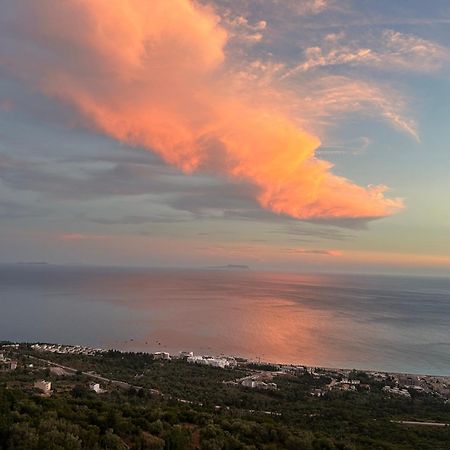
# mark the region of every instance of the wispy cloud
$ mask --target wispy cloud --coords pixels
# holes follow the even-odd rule
[[[314,95],[309,95],[306,89],[297,87],[297,102],[290,105],[293,110],[302,111],[304,120],[310,123],[314,123],[319,127],[325,127],[342,117],[342,114],[361,113],[369,117],[382,117],[395,128],[408,134],[418,141],[420,140],[417,122],[407,114],[408,103],[402,95],[387,86],[352,78],[346,76],[326,75],[308,83],[308,88],[313,90]]]
[[[270,102],[283,112],[288,114],[303,127],[312,130],[317,134],[326,134],[331,125],[355,113],[363,113],[366,117],[382,118],[391,126],[413,137],[416,141],[420,140],[418,126],[411,112],[410,99],[387,83],[364,78],[353,73],[336,74],[332,71],[325,71],[319,75],[311,75],[309,70],[299,71],[297,66],[292,67],[284,63],[273,61],[270,57],[268,60],[258,59],[252,61],[238,71],[238,85],[242,91],[258,92],[260,96],[266,96]],[[355,55],[344,57],[355,60]]]
[[[290,249],[286,249],[287,253],[303,255],[320,255],[337,257],[342,255],[342,252],[338,250],[326,249],[313,249],[297,248],[294,248]]]
[[[225,10],[221,21],[221,25],[225,26],[229,34],[229,39],[233,39],[238,41],[242,46],[242,43],[251,43],[249,44],[260,42],[263,38],[263,33],[267,26],[267,22],[264,20],[260,20],[254,23],[249,22],[247,18],[242,15],[235,15],[229,10]]]
[[[335,3],[334,0],[274,0],[273,3],[278,7],[284,8],[293,13],[300,15],[313,14],[317,14],[322,12],[328,8],[331,4]]]
[[[272,230],[268,233],[279,234],[286,236],[292,236],[296,239],[299,238],[302,240],[311,241],[315,239],[327,240],[342,241],[353,239],[355,236],[347,231],[334,227],[309,226],[305,224],[297,224],[285,225],[280,228]]]
[[[172,223],[183,222],[188,220],[192,220],[192,217],[181,217],[177,214],[170,215],[157,215],[147,216],[129,215],[113,218],[90,218],[89,221],[102,225],[140,225],[144,224],[165,223]]]
[[[413,35],[391,30],[383,30],[380,36],[372,36],[365,46],[361,46],[357,40],[347,39],[343,33],[326,35],[321,46],[309,47],[305,49],[305,57],[303,61],[286,72],[282,77],[288,77],[300,72],[305,72],[323,67],[346,65],[353,66],[357,65],[374,67],[383,70],[405,70],[415,72],[434,72],[450,62],[450,52],[445,48],[437,43]]]

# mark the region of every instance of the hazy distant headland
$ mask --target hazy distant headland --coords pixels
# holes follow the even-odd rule
[[[210,270],[235,270],[237,271],[242,270],[246,271],[251,269],[250,268],[248,265],[242,264],[226,264],[228,265],[214,266],[209,267]]]

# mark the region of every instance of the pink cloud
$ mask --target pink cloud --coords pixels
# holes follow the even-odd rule
[[[315,135],[303,129],[276,104],[263,92],[254,92],[250,84],[245,94],[242,84],[236,89],[237,75],[226,65],[225,48],[228,37],[226,30],[220,26],[220,19],[212,9],[187,0],[127,0],[92,1],[84,0],[57,2],[46,0],[35,2],[31,0],[13,4],[10,13],[10,44],[2,46],[0,64],[16,77],[78,111],[84,126],[104,133],[130,145],[141,147],[157,153],[168,163],[176,166],[185,172],[202,171],[223,175],[253,184],[257,189],[257,200],[261,206],[279,214],[285,214],[299,219],[322,218],[375,218],[393,214],[404,206],[398,198],[385,198],[385,186],[361,187],[331,172],[332,164],[315,156],[321,140]],[[316,12],[327,4],[323,1],[310,2]]]
[[[450,60],[450,55],[449,51],[437,43],[411,34],[407,34],[387,29],[377,36],[370,39],[362,45],[358,41],[346,38],[345,34],[328,34],[320,45],[310,47],[305,50],[305,60],[285,73],[285,77],[301,72],[305,72],[322,67],[341,65],[366,65],[376,67],[380,69],[390,69],[405,70],[424,73],[437,71]]]
[[[3,99],[5,100],[0,100],[0,109],[5,111],[9,111],[13,109],[14,107],[14,103],[13,101],[8,99]]]
[[[306,255],[317,255],[332,256],[336,257],[338,256],[342,256],[342,252],[338,250],[324,249],[310,249],[299,248],[295,249],[288,249],[287,251],[288,253]]]

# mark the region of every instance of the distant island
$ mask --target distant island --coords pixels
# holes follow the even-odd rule
[[[221,270],[250,270],[250,268],[248,265],[240,264],[226,264],[228,265],[218,266],[214,266],[210,267],[210,269]]]
[[[20,262],[20,261],[14,264],[19,265],[50,265],[50,263],[43,261],[26,261]]]

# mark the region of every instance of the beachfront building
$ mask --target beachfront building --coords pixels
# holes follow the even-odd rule
[[[157,360],[170,360],[170,354],[166,352],[157,352],[153,354],[154,359]]]
[[[198,355],[187,356],[187,361],[188,363],[192,363],[201,364],[203,361],[203,357]]]
[[[209,365],[213,367],[217,367],[224,368],[228,366],[229,366],[229,361],[223,358],[210,358],[205,360],[206,365]]]
[[[207,356],[202,356],[194,355],[188,357],[187,360],[188,363],[192,363],[212,366],[213,367],[225,368],[230,366],[230,361],[226,358],[215,358]]]
[[[42,352],[48,352],[62,354],[79,354],[91,356],[96,355],[94,354],[105,352],[105,350],[97,348],[95,349],[78,345],[74,346],[57,344],[39,344],[37,343],[30,346],[34,350]]]
[[[229,367],[233,368],[237,366],[237,362],[235,358],[231,356],[227,356],[222,359],[225,359],[228,363],[228,367]]]

